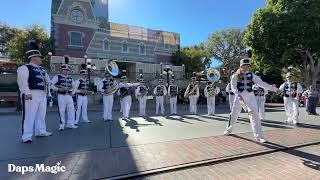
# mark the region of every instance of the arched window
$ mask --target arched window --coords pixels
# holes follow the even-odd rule
[[[122,44],[122,52],[124,53],[128,53],[129,52],[128,43],[125,41],[123,41]]]
[[[110,41],[108,39],[104,39],[103,42],[103,50],[105,51],[109,51],[110,49]]]
[[[139,46],[139,54],[142,55],[146,55],[146,47],[144,43],[140,43]]]

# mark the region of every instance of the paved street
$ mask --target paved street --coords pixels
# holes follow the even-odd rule
[[[203,180],[216,179],[214,180],[235,179],[243,179],[247,180],[260,179],[276,179],[280,180],[284,179],[297,180],[303,180],[307,179],[318,180],[320,179],[320,145],[310,146],[301,148],[288,150],[259,156],[255,156],[241,159],[208,165],[196,168],[193,168],[177,171],[155,175],[138,179],[153,180],[157,180],[161,179],[166,180],[194,180],[196,179]]]
[[[53,136],[46,138],[35,138],[31,144],[22,144],[20,138],[21,118],[19,114],[1,115],[0,127],[1,127],[0,179],[23,179],[31,177],[35,179],[91,179],[113,177],[118,177],[123,175],[145,173],[165,170],[169,167],[188,166],[195,162],[201,163],[210,160],[216,160],[278,150],[294,147],[298,145],[320,143],[320,116],[307,116],[303,108],[301,114],[302,125],[297,128],[284,123],[285,115],[282,107],[267,108],[266,119],[263,123],[266,139],[275,144],[268,146],[258,144],[253,141],[250,124],[246,113],[242,113],[231,137],[222,136],[227,123],[228,111],[227,105],[217,105],[217,114],[213,117],[206,116],[206,106],[199,106],[199,115],[187,115],[188,105],[179,105],[180,115],[172,116],[151,116],[147,118],[137,117],[136,107],[133,108],[130,121],[120,120],[120,112],[114,112],[114,122],[102,122],[102,113],[96,110],[89,113],[89,117],[93,122],[89,124],[80,124],[79,129],[72,130],[58,131],[58,112],[51,112],[47,113],[47,124],[49,131],[53,132]],[[54,175],[47,173],[29,173],[22,175],[15,173],[7,173],[7,164],[12,163],[20,165],[33,165],[37,163],[44,163],[48,165],[55,165],[58,161],[62,161],[62,165],[66,166],[67,172]],[[154,114],[154,108],[148,106],[148,114]]]

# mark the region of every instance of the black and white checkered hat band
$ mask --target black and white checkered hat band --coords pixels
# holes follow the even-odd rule
[[[39,50],[30,50],[26,52],[26,54],[28,57],[28,59],[31,59],[33,57],[39,57],[43,58],[43,57]]]

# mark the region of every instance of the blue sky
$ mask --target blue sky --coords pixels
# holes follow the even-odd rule
[[[208,37],[210,33],[228,28],[239,28],[243,29],[250,23],[252,15],[256,12],[257,9],[265,7],[266,3],[265,0],[109,0],[109,19],[113,22],[141,26],[156,29],[180,33],[181,37],[181,46],[187,46],[194,45],[205,41]],[[49,33],[50,27],[50,20],[51,0],[5,0],[1,2],[0,21],[16,27],[27,27],[33,24],[40,24],[46,27]]]

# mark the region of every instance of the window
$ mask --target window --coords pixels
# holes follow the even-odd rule
[[[84,16],[81,10],[75,9],[71,11],[71,18],[73,22],[80,23],[83,21],[84,17]]]
[[[169,44],[165,43],[164,46],[165,49],[169,49],[170,45],[169,47]]]
[[[82,33],[80,32],[70,32],[70,45],[73,46],[82,46]]]
[[[141,43],[139,46],[139,54],[141,55],[145,55],[146,53],[146,49],[145,44]]]
[[[103,42],[103,50],[105,51],[109,51],[110,49],[110,44],[108,39],[104,39]]]
[[[122,44],[122,52],[127,53],[128,51],[128,43],[124,41]]]

